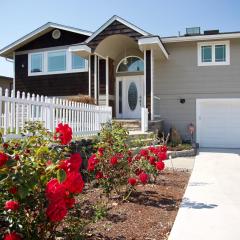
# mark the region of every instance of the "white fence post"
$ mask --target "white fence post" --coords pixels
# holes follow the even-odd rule
[[[146,108],[141,108],[141,131],[144,132],[148,131],[148,109]]]

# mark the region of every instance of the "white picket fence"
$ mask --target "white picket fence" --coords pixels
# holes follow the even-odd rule
[[[112,120],[112,108],[107,106],[99,106],[69,101],[65,99],[57,98],[48,98],[50,97],[36,95],[23,92],[20,94],[19,90],[15,97],[13,89],[10,94],[7,88],[3,96],[2,88],[0,88],[0,127],[3,132],[4,136],[19,135],[26,121],[41,121],[48,130],[54,131],[58,123],[68,123],[72,128],[74,136],[78,136],[93,135],[100,131],[102,124]]]

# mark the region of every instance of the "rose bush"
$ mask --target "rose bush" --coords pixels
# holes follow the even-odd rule
[[[59,124],[54,135],[45,129],[37,122],[31,123],[30,121],[26,126],[23,132],[23,138],[12,140],[2,144],[0,151],[0,214],[0,225],[4,226],[1,230],[0,237],[6,240],[35,239],[54,239],[59,233],[57,229],[58,226],[68,213],[69,209],[75,206],[75,196],[82,192],[84,185],[81,175],[79,171],[82,161],[80,154],[70,154],[69,149],[69,144],[72,138],[72,130],[68,125]]]
[[[146,149],[137,149],[133,151],[128,148],[128,131],[115,122],[111,123],[113,124],[108,123],[105,125],[100,133],[99,140],[97,147],[97,151],[89,158],[87,169],[93,180],[97,182],[98,186],[102,188],[107,197],[110,197],[112,193],[123,194],[123,199],[127,198],[135,188],[138,183],[145,184],[156,179],[157,175],[163,170],[165,166],[164,161],[167,157],[167,146],[159,146],[157,147],[151,146]]]

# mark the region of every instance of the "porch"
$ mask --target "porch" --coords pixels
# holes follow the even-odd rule
[[[154,95],[154,82],[158,80],[155,74],[155,66],[157,61],[167,61],[168,55],[160,39],[151,35],[136,27],[119,19],[112,18],[98,30],[83,44],[70,47],[70,51],[75,53],[82,57],[88,59],[89,83],[89,96],[95,99],[97,105],[104,105],[112,107],[113,118],[120,119],[134,119],[141,120],[147,113],[147,119],[152,121],[160,118],[158,105],[160,99]]]

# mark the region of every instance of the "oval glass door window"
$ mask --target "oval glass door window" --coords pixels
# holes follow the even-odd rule
[[[138,96],[137,87],[135,83],[133,82],[129,85],[128,94],[128,102],[129,106],[132,111],[135,110],[135,109],[137,105]]]

